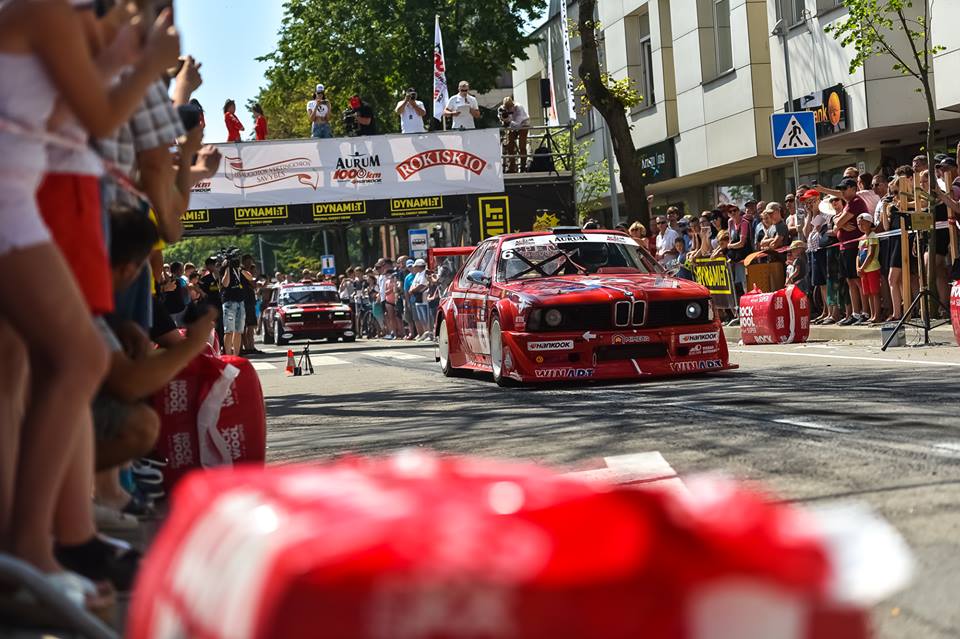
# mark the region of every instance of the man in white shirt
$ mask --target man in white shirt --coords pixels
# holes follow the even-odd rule
[[[475,97],[469,95],[469,83],[465,81],[461,81],[458,86],[458,93],[449,99],[444,110],[444,115],[452,117],[452,129],[475,129],[474,119],[480,117],[479,105]]]
[[[526,171],[527,159],[527,144],[528,130],[530,123],[528,114],[522,106],[514,102],[513,97],[507,96],[498,109],[498,116],[502,126],[507,129],[506,157],[508,158],[507,171],[511,173],[517,172],[517,156],[519,155],[521,172]]]
[[[674,245],[679,236],[669,225],[665,217],[659,216],[656,221],[658,232],[656,239],[656,258],[662,265],[677,257],[677,253]]]
[[[330,104],[325,95],[325,88],[323,84],[317,84],[314,99],[307,102],[307,110],[311,125],[311,134],[312,138],[323,139],[332,138],[332,132],[329,120],[331,110]]]
[[[401,132],[407,134],[424,133],[425,129],[423,119],[426,113],[423,102],[418,100],[416,92],[414,88],[409,88],[406,92],[405,98],[397,104],[395,111],[400,117]]]

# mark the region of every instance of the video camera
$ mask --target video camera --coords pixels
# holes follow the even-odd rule
[[[241,250],[237,247],[229,247],[225,248],[221,248],[219,252],[210,257],[220,265],[227,264],[232,268],[239,268],[241,264]]]
[[[357,111],[351,107],[343,111],[341,120],[347,136],[355,136],[359,134],[359,125],[357,121]]]
[[[513,114],[513,110],[507,108],[501,104],[497,109],[497,116],[502,125],[506,126],[511,122]]]

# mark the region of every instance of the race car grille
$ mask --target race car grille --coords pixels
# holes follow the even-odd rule
[[[304,312],[303,317],[304,321],[330,321],[330,312],[326,311],[314,311],[312,312]]]
[[[645,328],[684,325],[701,324],[709,322],[709,299],[688,299],[650,302],[645,324]],[[686,306],[692,302],[700,303],[701,310],[700,314],[692,319],[686,316]]]
[[[614,325],[617,327],[638,326],[642,326],[644,322],[646,303],[640,300],[632,301],[628,300],[619,301],[614,304]]]
[[[595,355],[598,362],[603,362],[651,358],[662,358],[667,356],[667,345],[663,343],[645,343],[647,344],[602,346],[595,348]]]

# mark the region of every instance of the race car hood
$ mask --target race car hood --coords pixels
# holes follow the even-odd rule
[[[661,300],[709,297],[709,290],[694,282],[661,274],[597,274],[588,276],[578,275],[540,278],[502,283],[501,288],[508,294],[514,294],[530,303],[542,304],[599,303],[626,299]]]

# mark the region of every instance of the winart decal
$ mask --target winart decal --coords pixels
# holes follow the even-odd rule
[[[702,370],[718,369],[723,368],[723,360],[715,359],[712,360],[670,362],[670,369],[675,372],[694,372]]]
[[[536,377],[540,378],[555,379],[588,378],[594,376],[594,369],[590,368],[585,369],[581,368],[550,368],[546,369],[537,369],[535,372]]]

